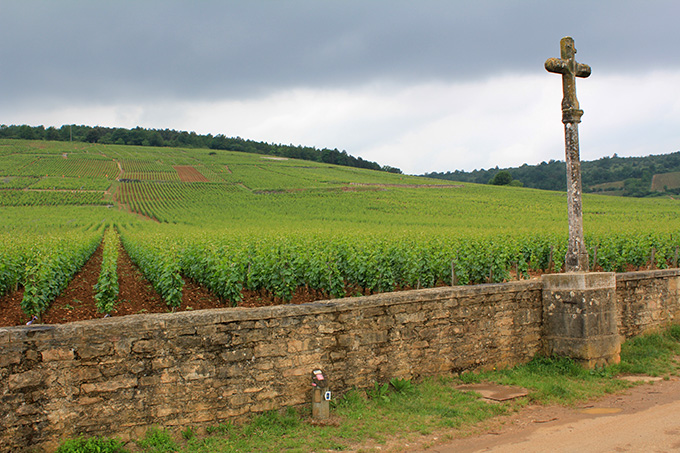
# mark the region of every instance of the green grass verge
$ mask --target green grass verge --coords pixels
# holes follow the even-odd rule
[[[621,364],[588,371],[570,359],[538,357],[526,364],[508,369],[466,374],[456,377],[427,378],[417,383],[404,379],[395,379],[366,390],[352,389],[332,403],[332,421],[326,424],[309,423],[309,411],[292,408],[257,415],[245,424],[228,423],[209,428],[205,435],[199,435],[189,426],[176,436],[161,428],[150,429],[145,438],[136,442],[136,451],[150,452],[196,452],[207,453],[257,451],[283,451],[296,452],[361,450],[360,446],[385,444],[390,439],[405,443],[418,440],[421,436],[453,429],[465,429],[490,418],[517,410],[528,403],[573,405],[588,399],[620,391],[635,384],[616,378],[622,374],[643,374],[666,377],[679,374],[680,364],[676,358],[680,353],[680,326],[673,326],[663,331],[634,338],[622,344]],[[475,394],[460,391],[455,388],[460,383],[491,382],[525,387],[530,390],[529,397],[498,404],[488,404]],[[62,447],[59,452],[121,452],[120,445],[112,441],[112,449],[91,450]],[[80,437],[73,442],[88,442]]]
[[[652,376],[660,376],[679,375],[680,365],[678,358],[680,354],[680,325],[673,325],[662,331],[633,338],[622,344],[621,363],[611,367],[611,372],[619,374],[646,374]]]

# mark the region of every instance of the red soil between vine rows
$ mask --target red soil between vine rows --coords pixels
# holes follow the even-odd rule
[[[101,245],[49,308],[37,322],[45,324],[57,324],[105,317],[102,313],[97,312],[94,286],[98,280],[102,259],[102,247]],[[121,246],[118,260],[119,300],[111,316],[120,316],[147,313],[168,313],[170,309],[130,259],[125,251]],[[202,286],[185,279],[181,306],[174,311],[196,310],[214,308],[228,308],[219,299]],[[21,310],[21,301],[23,297],[23,288],[19,287],[16,291],[0,298],[0,327],[25,325],[31,318]],[[244,291],[244,299],[234,309],[272,305],[277,302],[254,292]],[[295,294],[291,303],[301,303],[319,300],[318,296],[302,289]]]
[[[37,322],[45,324],[57,324],[105,317],[102,313],[97,312],[94,287],[99,275],[102,259],[102,247],[101,245],[73,279],[68,286]],[[111,316],[121,316],[148,313],[166,313],[171,311],[127,254],[121,245],[119,252],[118,265],[119,291],[119,300]],[[219,308],[239,309],[275,305],[283,302],[268,295],[246,290],[242,291],[243,299],[236,307],[228,307],[204,287],[190,280],[185,279],[181,306],[174,311],[182,311]],[[0,297],[0,327],[17,326],[25,325],[31,318],[21,310],[21,301],[23,297],[23,288],[19,287],[17,291]],[[326,299],[323,294],[299,287],[289,304],[298,304]],[[530,271],[531,278],[539,278],[542,272]],[[639,270],[629,265],[625,271]],[[359,294],[357,290],[353,289],[350,294]],[[400,288],[406,290],[413,288]]]
[[[173,166],[177,173],[180,181],[185,182],[210,182],[207,178],[194,167],[192,166]]]

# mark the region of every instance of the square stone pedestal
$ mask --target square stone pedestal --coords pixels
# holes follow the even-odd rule
[[[550,274],[542,276],[543,296],[544,351],[546,355],[569,356],[588,368],[620,362],[620,339],[617,328],[616,279],[615,273],[585,273]]]

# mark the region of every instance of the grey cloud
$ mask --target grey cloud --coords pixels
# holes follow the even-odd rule
[[[334,87],[358,85],[381,79],[410,84],[417,81],[472,79],[508,72],[540,72],[546,58],[559,55],[559,37],[573,34],[580,56],[597,71],[642,71],[650,67],[677,67],[679,59],[672,57],[677,47],[675,24],[680,8],[676,1],[574,1],[565,9],[561,2],[531,1],[371,1],[359,0],[327,1],[311,0],[279,1],[72,1],[0,0],[0,94],[6,104],[50,102],[103,103],[122,100],[246,98],[292,87]]]

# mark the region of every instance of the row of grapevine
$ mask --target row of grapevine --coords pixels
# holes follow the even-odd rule
[[[13,234],[4,233],[0,235],[0,296],[4,295],[17,289],[18,284],[23,280],[25,269],[26,255],[29,242],[25,236],[19,237]]]
[[[183,183],[129,182],[119,185],[119,198],[121,202],[128,204],[136,200],[140,201],[159,202],[166,202],[182,200],[186,197],[187,187],[187,183]]]
[[[72,190],[105,191],[111,186],[112,182],[111,180],[104,178],[80,177],[45,177],[33,181],[36,183],[30,186],[31,189],[57,189]]]
[[[130,211],[164,222],[169,222],[175,217],[177,212],[182,212],[189,206],[195,205],[197,199],[201,199],[207,196],[221,199],[225,194],[232,193],[236,190],[234,186],[221,184],[207,183],[177,183],[171,182],[167,183],[147,182],[124,182],[118,187],[116,198],[118,202],[128,207]]]
[[[81,192],[59,191],[3,190],[0,193],[0,206],[53,206],[76,205],[105,205],[109,203],[103,197],[103,192]]]
[[[38,157],[28,154],[22,154],[14,153],[12,154],[0,156],[0,176],[12,176],[23,175],[22,169],[38,160]]]
[[[245,238],[202,236],[165,237],[154,234],[142,235],[129,232],[123,238],[125,247],[132,258],[169,306],[176,307],[181,303],[182,274],[205,286],[226,303],[238,304],[244,289],[266,292],[283,300],[290,300],[297,288],[306,287],[328,297],[343,297],[348,291],[384,292],[402,288],[431,287],[442,284],[468,284],[506,281],[516,276],[527,277],[529,270],[561,269],[567,238],[546,235],[518,238],[504,237],[464,239],[437,238],[421,240],[414,238],[391,239],[370,237],[348,239],[316,237],[297,237]],[[591,258],[607,271],[623,265],[645,266],[654,253],[655,267],[667,267],[677,256],[677,238],[661,235],[632,235],[626,236],[591,238]]]
[[[25,177],[14,176],[10,177],[4,177],[0,178],[0,189],[23,189],[28,187],[34,184],[40,180],[38,177]]]
[[[120,242],[118,234],[114,227],[109,227],[105,234],[103,242],[102,262],[100,274],[97,282],[95,286],[95,297],[98,311],[106,314],[110,314],[114,307],[118,299],[119,291],[117,268],[118,255]]]
[[[24,287],[24,295],[21,304],[22,310],[28,315],[38,317],[46,310],[54,299],[65,289],[69,282],[96,250],[102,238],[102,233],[99,229],[92,232],[73,231],[69,233],[63,233],[58,236],[42,238],[25,251],[25,271],[22,277],[22,283]]]
[[[619,272],[624,271],[628,267],[639,268],[647,266],[662,269],[678,265],[678,254],[680,246],[680,234],[666,234],[652,233],[650,234],[618,234],[604,235],[597,238],[587,238],[591,267],[598,267],[605,271],[614,271]]]
[[[181,274],[205,286],[226,303],[237,304],[241,299],[243,289],[264,292],[285,301],[290,300],[298,288],[305,287],[325,297],[341,297],[347,294],[386,292],[404,288],[421,288],[442,285],[500,282],[529,276],[530,271],[550,272],[562,269],[567,243],[565,235],[496,236],[472,238],[426,237],[405,237],[394,239],[378,236],[332,237],[321,235],[273,236],[269,237],[237,236],[225,234],[181,234],[170,236],[130,231],[128,236],[135,237],[136,244],[142,244],[148,260],[156,260],[155,267],[171,269],[172,279],[166,274],[166,286],[173,286],[175,292],[182,289],[172,281],[179,281]],[[625,235],[588,237],[591,260],[605,270],[622,270],[627,265],[640,267],[650,264],[658,268],[669,267],[677,259],[678,237],[670,234]]]
[[[121,241],[132,259],[170,307],[178,307],[182,299],[183,276],[189,278],[205,286],[225,303],[236,305],[242,298],[243,290],[259,291],[288,302],[300,287],[315,291],[321,297],[336,297],[442,285],[496,282],[528,277],[530,271],[560,271],[566,250],[566,237],[558,235],[496,236],[470,238],[410,236],[397,238],[373,235],[358,235],[351,237],[332,237],[324,234],[276,235],[235,235],[222,232],[200,233],[187,229],[166,230],[164,234],[128,226],[122,228],[120,237],[113,227],[104,233],[98,228],[39,238],[26,236],[24,241],[11,241],[9,237],[0,237],[0,295],[9,292],[19,284],[25,287],[22,309],[29,315],[40,316],[92,254],[104,234],[104,249],[101,273],[95,289],[99,312],[111,313],[117,298],[117,253]],[[587,241],[592,265],[607,271],[625,270],[627,266],[665,268],[678,263],[679,235],[658,233],[632,234],[588,236]]]
[[[145,180],[170,181],[180,181],[179,177],[175,169],[171,166],[157,160],[152,161],[134,160],[126,159],[121,161],[121,165],[123,169],[123,175],[120,177],[126,179]]]
[[[180,306],[182,299],[182,288],[184,283],[180,273],[179,262],[173,247],[163,241],[144,241],[127,234],[121,233],[121,240],[124,247],[131,259],[139,268],[146,278],[153,286],[169,307],[175,308]]]
[[[57,177],[21,176],[10,176],[0,178],[0,189],[26,189],[24,188],[37,189],[70,190],[78,190],[105,191],[111,186],[112,182],[106,178],[76,177]]]
[[[88,177],[113,179],[118,175],[119,171],[117,164],[111,159],[104,160],[100,158],[95,159],[83,157],[86,156],[81,154],[76,157],[44,156],[23,167],[12,174],[20,175],[72,177]]]

